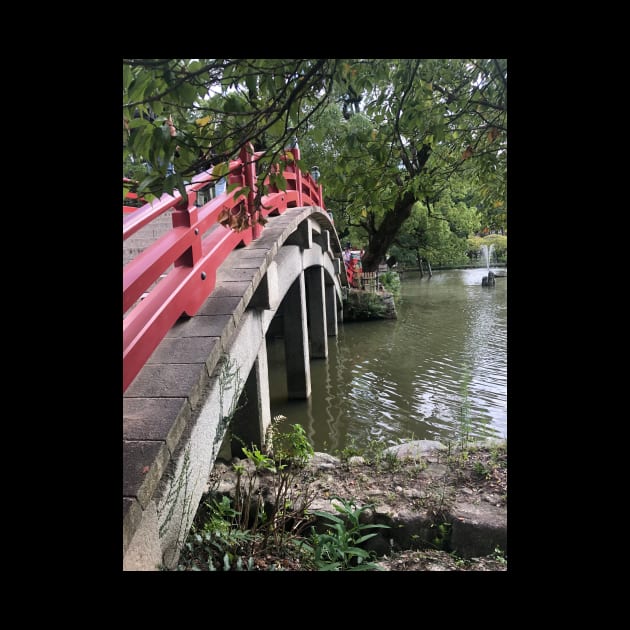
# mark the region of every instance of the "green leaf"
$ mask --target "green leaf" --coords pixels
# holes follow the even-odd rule
[[[230,169],[229,166],[229,162],[225,161],[227,162],[222,162],[214,166],[213,171],[212,169],[212,174],[218,178],[222,177],[228,174]]]
[[[319,570],[324,571],[339,571],[341,566],[339,562],[320,562],[318,565]]]
[[[240,97],[234,93],[230,93],[225,99],[223,109],[226,114],[234,113],[238,113],[244,111],[243,103]]]
[[[144,101],[144,92],[151,79],[150,73],[141,73],[136,76],[129,85],[128,94],[128,98],[130,102],[140,101]]]
[[[144,191],[151,187],[155,183],[162,177],[158,174],[152,174],[143,179],[139,185],[137,191],[139,195]]]
[[[132,75],[130,66],[126,64],[123,64],[123,92],[126,92],[132,80]]]
[[[269,175],[269,183],[271,186],[275,186],[282,191],[286,191],[286,179],[281,174],[271,173]]]
[[[331,513],[319,510],[311,512],[313,514],[339,524],[343,524],[343,520],[335,515]]]
[[[257,87],[256,74],[255,76],[252,72],[245,77],[246,88],[247,87],[249,91],[253,93],[256,91]]]
[[[143,127],[149,128],[153,127],[152,123],[148,120],[141,116],[140,117],[132,118],[130,119],[128,124],[130,129],[135,129]]]
[[[197,91],[195,87],[191,85],[187,84],[183,84],[180,88],[178,92],[178,96],[179,102],[184,104],[189,103],[194,101],[197,95]]]

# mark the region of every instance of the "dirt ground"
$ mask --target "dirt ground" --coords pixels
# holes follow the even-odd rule
[[[352,498],[362,503],[386,503],[390,512],[428,510],[438,517],[457,499],[464,497],[471,503],[486,502],[501,508],[507,507],[507,448],[468,448],[463,452],[448,453],[441,451],[418,459],[387,461],[372,464],[342,465],[330,470],[323,478],[314,482],[324,496],[335,495],[345,498]],[[507,559],[504,552],[478,558],[462,559],[444,551],[433,549],[419,550],[404,550],[378,558],[378,563],[384,570],[397,571],[507,571]]]
[[[430,455],[404,460],[386,456],[375,462],[354,457],[342,462],[324,454],[319,454],[296,481],[294,491],[298,494],[309,494],[313,499],[313,509],[323,509],[333,498],[350,499],[358,505],[370,504],[389,513],[414,513],[433,514],[437,523],[455,501],[463,500],[471,504],[489,503],[500,508],[505,508],[507,500],[507,448],[503,447],[475,447],[455,452],[433,451]],[[492,554],[484,557],[464,559],[442,550],[430,548],[398,550],[380,555],[376,560],[381,570],[392,571],[507,571],[507,556],[505,550],[497,550]],[[301,566],[297,560],[275,556],[256,557],[256,570],[269,570],[270,564],[280,570],[310,570]],[[266,484],[261,479],[261,488]]]

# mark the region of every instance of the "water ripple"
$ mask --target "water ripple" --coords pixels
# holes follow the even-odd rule
[[[330,345],[328,362],[311,361],[313,397],[309,403],[283,403],[271,384],[285,378],[282,362],[272,364],[273,351],[269,350],[272,415],[283,412],[289,423],[304,422],[312,427],[315,449],[333,451],[353,441],[378,440],[388,444],[406,438],[453,440],[464,432],[481,437],[493,436],[507,437],[507,278],[502,278],[492,290],[481,287],[482,270],[436,272],[430,280],[409,279],[402,283],[403,298],[397,306],[398,320],[340,325],[338,340]]]

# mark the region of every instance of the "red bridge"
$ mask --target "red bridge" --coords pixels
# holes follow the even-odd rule
[[[123,218],[123,241],[167,211],[172,210],[172,229],[125,266],[123,272],[123,393],[173,324],[182,315],[193,316],[215,287],[216,271],[233,249],[247,245],[260,234],[262,227],[258,221],[260,217],[278,216],[288,208],[307,206],[324,207],[321,188],[309,174],[303,174],[295,165],[300,156],[298,147],[292,151],[294,159],[285,164],[283,173],[288,187],[284,192],[264,181],[271,191],[262,197],[261,210],[256,212],[253,205],[256,192],[256,161],[263,153],[250,153],[244,147],[238,160],[231,161],[228,184],[239,184],[237,190],[220,195],[201,207],[196,206],[197,192],[215,180],[209,170],[195,176],[191,184],[186,187],[188,198],[183,200],[180,194],[163,194],[160,200],[137,209],[125,206],[124,211],[134,210]],[[223,212],[247,214],[253,227],[238,232],[217,222]],[[159,279],[159,284],[147,293]]]
[[[129,244],[171,215],[170,226],[156,228],[149,242],[143,243],[123,267],[123,566],[128,570],[154,570],[160,565],[174,567],[218,453],[227,447],[234,454],[243,442],[261,444],[271,421],[266,346],[268,330],[284,338],[288,397],[305,399],[311,396],[310,360],[328,358],[328,337],[337,335],[337,323],[343,314],[343,287],[348,284],[340,243],[330,216],[324,208],[321,186],[308,174],[297,169],[298,149],[283,164],[286,191],[270,185],[256,211],[256,162],[261,155],[243,150],[231,164],[227,184],[238,184],[235,190],[198,205],[198,193],[216,179],[209,170],[196,176],[186,188],[186,199],[176,192],[139,208],[126,207],[123,216],[124,251],[132,251]]]

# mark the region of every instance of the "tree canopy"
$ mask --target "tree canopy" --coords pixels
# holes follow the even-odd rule
[[[430,231],[445,230],[465,242],[465,231],[477,225],[494,230],[506,227],[507,95],[507,61],[503,59],[242,59],[154,60],[123,59],[123,163],[148,161],[155,168],[143,174],[138,188],[156,194],[182,186],[196,172],[217,164],[217,173],[224,173],[227,162],[248,142],[267,153],[259,165],[260,184],[288,145],[298,139],[302,154],[302,168],[319,165],[326,205],[333,213],[339,232],[361,236],[365,249],[364,270],[374,269],[407,230],[404,225],[418,212],[426,214],[426,220],[413,223],[418,244],[426,241]],[[163,123],[171,116],[179,132],[173,139]],[[174,161],[175,175],[167,174],[168,161]],[[466,198],[453,201],[466,188]],[[463,214],[462,202],[470,211]]]

